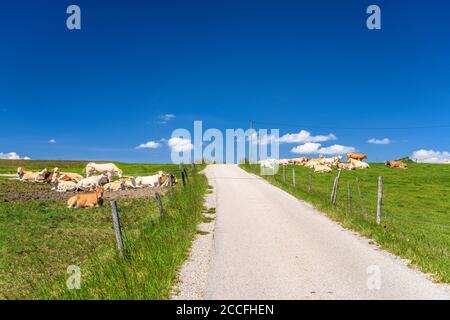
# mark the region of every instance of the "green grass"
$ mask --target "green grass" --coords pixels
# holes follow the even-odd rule
[[[203,175],[190,176],[186,189],[179,183],[172,192],[166,194],[162,197],[167,216],[160,220],[158,208],[152,198],[127,200],[122,199],[117,202],[125,241],[125,258],[118,257],[109,203],[100,208],[81,210],[67,210],[63,201],[48,200],[42,201],[20,201],[0,202],[0,299],[166,299],[170,297],[170,291],[177,278],[177,271],[187,257],[191,242],[196,233],[197,224],[203,221],[202,211],[207,182]],[[119,165],[126,174],[135,174],[152,173],[161,169],[174,171],[179,167],[172,165]],[[81,267],[81,290],[68,290],[66,286],[67,268],[70,264]],[[1,193],[12,189],[22,192],[50,186],[29,184],[2,179],[0,183],[0,201]],[[47,162],[49,167],[58,165],[65,170],[74,172],[83,166],[77,162],[64,162],[65,167],[56,162]],[[40,167],[42,163],[28,162],[31,168]],[[4,172],[14,168],[15,164],[1,167]]]
[[[299,198],[311,203],[316,207],[346,227],[354,230],[371,239],[388,251],[407,259],[427,273],[432,274],[434,279],[439,282],[450,283],[450,165],[419,164],[411,163],[407,170],[393,169],[380,164],[372,164],[369,170],[347,171],[342,172],[338,195],[338,201],[335,207],[331,205],[330,198],[333,181],[337,174],[336,170],[330,174],[314,174],[311,169],[297,166],[286,166],[286,182],[283,181],[282,167],[276,176],[265,176],[266,180]],[[376,224],[377,190],[378,176],[383,176],[384,188],[382,222],[381,226]],[[259,174],[259,167],[242,164],[242,168],[252,173]],[[348,207],[347,194],[348,182],[350,185],[352,199],[351,212]],[[312,172],[312,193],[308,193],[308,176]],[[362,198],[359,197],[356,181],[358,176]],[[293,186],[292,169],[295,169],[296,187]]]

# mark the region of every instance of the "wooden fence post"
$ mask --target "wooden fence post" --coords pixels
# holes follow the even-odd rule
[[[356,181],[357,189],[359,197],[361,209],[365,217],[367,217],[367,214],[364,205],[364,201],[360,187],[359,178],[360,177],[356,177]]]
[[[113,222],[115,231],[115,234],[117,242],[119,254],[120,257],[123,257],[123,243],[121,227],[115,199],[110,202],[111,205]]]
[[[189,181],[189,179],[186,168],[184,168],[183,171],[185,175],[187,181]]]
[[[283,164],[283,182],[286,182],[286,166],[287,165]]]
[[[183,187],[187,186],[186,185],[186,179],[184,171],[181,171],[182,179]]]
[[[295,188],[296,184],[295,171],[295,167],[294,169],[293,167],[292,172],[293,185]]]
[[[172,172],[169,172],[168,175],[168,185],[171,191],[173,188],[173,176]]]
[[[349,180],[347,187],[347,189],[348,193],[347,191],[348,203],[347,202],[348,210],[348,211],[351,215],[352,211],[352,206],[351,193],[350,182]]]
[[[383,181],[382,176],[379,176],[378,181],[378,194],[377,213],[377,224],[379,225],[381,224],[382,206],[383,188]]]
[[[312,191],[312,175],[313,174],[309,173],[309,179],[308,192],[311,193]]]
[[[336,189],[337,177],[335,177],[333,185],[331,194],[330,198],[330,202],[333,203],[335,190]]]
[[[192,162],[192,174],[195,174],[196,170],[195,169],[195,164],[196,163]]]
[[[337,196],[339,187],[340,179],[341,171],[342,173],[341,169],[339,169],[338,176],[336,178],[336,183],[335,185],[333,197],[332,204],[335,205],[337,201]]]
[[[163,218],[165,214],[165,212],[162,202],[160,194],[157,191],[155,194],[155,198],[160,211],[160,218]]]

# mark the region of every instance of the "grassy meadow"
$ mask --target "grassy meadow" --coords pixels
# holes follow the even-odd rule
[[[311,203],[347,228],[352,229],[373,240],[385,249],[408,260],[423,271],[432,275],[433,279],[439,282],[450,283],[450,165],[426,164],[411,163],[407,170],[388,168],[384,164],[372,163],[369,170],[342,171],[338,194],[337,203],[334,207],[330,201],[332,187],[337,171],[327,174],[316,174],[310,169],[298,166],[286,166],[286,181],[284,181],[282,167],[276,176],[263,176],[266,180],[299,198]],[[377,192],[378,176],[383,176],[383,209],[381,226],[376,224]],[[241,165],[243,169],[256,174],[260,173],[259,166]],[[309,174],[312,174],[312,192],[308,193],[308,184]],[[351,206],[348,205],[348,184],[350,184]],[[293,170],[295,170],[296,186],[293,185]],[[358,190],[357,177],[359,181],[360,196]]]
[[[90,209],[67,209],[64,201],[50,200],[8,200],[5,194],[11,191],[24,193],[46,188],[51,189],[49,185],[26,184],[16,180],[0,179],[0,299],[166,299],[170,297],[170,291],[176,280],[178,270],[186,258],[198,223],[202,221],[203,199],[208,185],[204,175],[190,175],[188,185],[183,189],[178,165],[116,164],[128,175],[153,174],[159,170],[173,171],[180,181],[171,192],[166,192],[162,198],[167,215],[161,220],[156,203],[151,196],[139,199],[118,199],[117,204],[123,230],[125,253],[124,258],[118,257],[110,206],[107,201],[103,207]],[[71,161],[0,161],[0,173],[14,173],[17,166],[22,166],[29,170],[58,167],[63,171],[81,172],[87,162]],[[68,290],[66,284],[68,277],[67,268],[73,264],[81,269],[81,290]],[[197,164],[198,171],[203,168]]]

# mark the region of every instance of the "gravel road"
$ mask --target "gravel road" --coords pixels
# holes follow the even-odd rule
[[[449,286],[433,284],[423,273],[407,267],[406,262],[370,244],[368,240],[343,228],[307,204],[234,165],[211,165],[205,170],[209,180],[214,182],[217,200],[217,208],[214,244],[204,298],[209,299],[449,299]]]

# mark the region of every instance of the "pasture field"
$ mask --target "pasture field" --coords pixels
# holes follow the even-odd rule
[[[164,219],[159,219],[159,211],[153,197],[155,191],[149,188],[138,190],[140,197],[131,197],[127,194],[105,193],[106,199],[116,198],[124,236],[125,258],[118,257],[109,201],[102,208],[84,209],[66,209],[65,198],[43,196],[34,198],[26,195],[51,194],[50,185],[30,184],[4,178],[0,179],[0,299],[166,299],[170,297],[170,291],[177,278],[177,271],[187,257],[191,242],[197,231],[195,226],[202,221],[203,199],[208,185],[205,177],[200,174],[190,175],[188,185],[183,189],[178,165],[125,164],[117,163],[126,175],[153,174],[159,170],[173,171],[179,182],[171,192],[166,192],[162,198],[166,213]],[[81,173],[86,162],[72,161],[0,161],[0,173],[14,173],[18,164],[29,170],[58,167],[65,171]],[[67,268],[71,265],[79,266],[81,273],[81,290],[68,290],[66,284],[68,277]],[[203,166],[197,165],[197,170],[201,170]]]
[[[371,168],[367,170],[342,171],[338,194],[338,200],[335,206],[331,205],[330,196],[337,169],[328,174],[315,174],[312,169],[298,166],[286,166],[286,182],[283,181],[282,165],[276,176],[262,176],[269,182],[285,190],[295,196],[312,204],[319,210],[325,213],[345,227],[354,230],[371,239],[386,250],[409,260],[413,266],[417,266],[426,273],[430,274],[436,282],[450,283],[450,165],[424,164],[410,163],[407,170],[389,168],[380,163],[370,163]],[[377,193],[378,175],[383,177],[384,186],[382,222],[381,226],[376,224]],[[259,166],[246,164],[240,167],[259,176],[260,172]],[[312,193],[308,192],[308,175],[312,173]],[[350,183],[351,197],[351,211],[348,205],[348,183]],[[356,179],[358,177],[362,197],[359,196]],[[293,169],[295,170],[296,186],[293,186]]]

